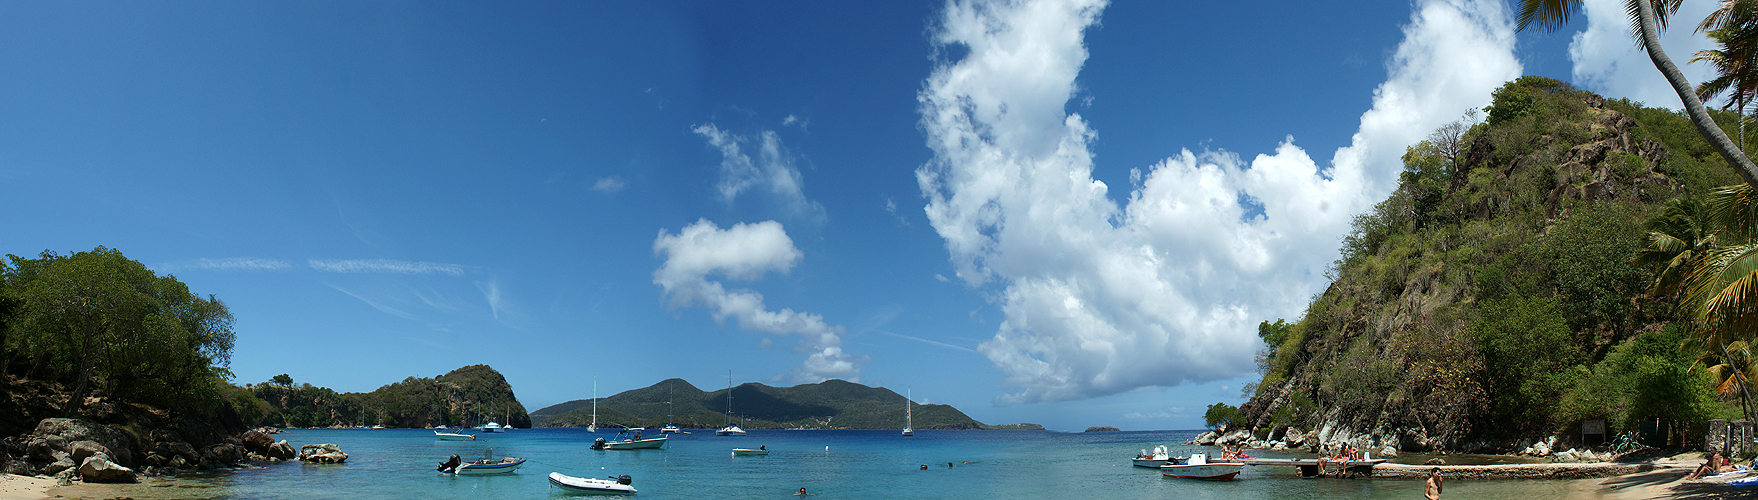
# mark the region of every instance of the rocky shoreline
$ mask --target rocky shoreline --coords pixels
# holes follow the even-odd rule
[[[1345,433],[1316,431],[1304,432],[1296,428],[1286,428],[1270,435],[1270,439],[1259,439],[1251,432],[1243,429],[1229,432],[1204,432],[1185,444],[1213,446],[1242,446],[1255,449],[1282,450],[1302,450],[1323,455],[1333,455],[1346,444],[1365,451],[1376,458],[1391,458],[1399,456],[1401,450],[1393,443],[1387,443],[1373,436],[1350,436]],[[1602,463],[1615,461],[1617,455],[1608,451],[1597,451],[1586,449],[1555,450],[1553,446],[1558,442],[1558,438],[1553,437],[1548,440],[1530,443],[1520,443],[1515,445],[1519,452],[1510,454],[1543,459],[1547,458],[1554,463]]]
[[[276,429],[255,429],[222,438],[216,443],[197,448],[171,429],[148,430],[144,439],[136,438],[140,430],[106,425],[80,419],[64,418],[47,418],[40,421],[32,432],[0,440],[0,472],[21,477],[43,477],[65,487],[76,481],[87,483],[137,483],[143,477],[168,477],[187,471],[254,467],[259,464],[292,461],[333,464],[344,462],[349,456],[334,444],[307,444],[297,453],[286,440],[275,441],[268,435]]]

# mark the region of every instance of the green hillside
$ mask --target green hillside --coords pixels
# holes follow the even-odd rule
[[[1581,421],[1604,418],[1614,436],[1627,432],[1653,443],[1684,443],[1687,429],[1700,429],[1703,419],[1730,415],[1731,407],[1714,393],[1702,367],[1693,368],[1702,349],[1688,346],[1692,328],[1675,314],[1676,297],[1646,294],[1656,269],[1631,264],[1633,255],[1646,244],[1644,223],[1681,195],[1699,195],[1739,180],[1680,114],[1623,100],[1608,100],[1548,78],[1524,77],[1497,90],[1484,123],[1462,123],[1448,135],[1444,129],[1407,152],[1399,189],[1369,212],[1358,216],[1329,275],[1333,284],[1313,299],[1301,319],[1266,321],[1259,332],[1269,347],[1259,358],[1264,376],[1240,411],[1240,421],[1273,441],[1288,427],[1318,431],[1317,442],[1357,441],[1358,446],[1389,446],[1405,450],[1517,451],[1525,443],[1554,436],[1567,445],[1578,444]],[[1738,135],[1737,114],[1717,115],[1731,135]]]
[[[902,428],[905,423],[905,397],[886,388],[875,388],[839,380],[829,380],[824,382],[780,388],[748,382],[731,389],[733,410],[731,420],[749,429],[803,427],[807,428],[886,429]],[[726,412],[728,389],[705,392],[683,380],[673,378],[645,388],[632,390],[600,399],[597,410],[599,427],[659,427],[668,423],[667,410],[673,412],[671,421],[680,427],[704,429],[723,427],[729,419]],[[951,406],[917,404],[912,409],[915,429],[977,429],[992,428],[974,420]],[[538,427],[584,427],[592,421],[592,400],[578,400],[543,408],[531,414]],[[1034,428],[1029,423],[1008,428]]]
[[[296,387],[291,376],[277,376],[276,380],[251,386],[235,402],[249,402],[243,405],[246,420],[254,424],[290,427],[350,427],[358,425],[415,428],[441,425],[456,426],[476,426],[490,419],[517,427],[531,427],[531,420],[503,376],[487,365],[471,365],[431,378],[410,377],[368,393],[337,393],[331,389],[304,384]]]

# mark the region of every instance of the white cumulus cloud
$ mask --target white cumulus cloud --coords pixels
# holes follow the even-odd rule
[[[1079,86],[1075,80],[1088,54],[1082,35],[1098,21],[1105,2],[1093,0],[1004,1],[951,1],[931,35],[938,46],[969,49],[962,59],[939,63],[919,93],[921,123],[934,157],[916,172],[928,219],[944,240],[959,279],[995,297],[1006,319],[979,349],[1018,391],[1001,397],[1002,402],[1064,401],[1109,395],[1142,388],[1235,377],[1251,372],[1257,322],[1298,315],[1311,295],[1324,287],[1323,271],[1352,217],[1386,196],[1395,185],[1404,149],[1465,110],[1485,106],[1491,90],[1520,74],[1506,5],[1497,0],[1424,0],[1416,3],[1402,42],[1387,62],[1389,79],[1374,90],[1373,108],[1364,113],[1351,145],[1336,151],[1329,165],[1322,168],[1289,138],[1273,151],[1247,160],[1226,151],[1182,151],[1131,176],[1140,182],[1120,207],[1105,184],[1093,178],[1092,130],[1081,116],[1063,111]],[[1244,220],[1241,195],[1263,204],[1263,214]]]
[[[1574,33],[1569,52],[1573,64],[1572,79],[1577,86],[1612,98],[1623,97],[1651,106],[1681,109],[1683,103],[1634,38],[1624,0],[1582,0],[1582,14],[1587,18],[1587,29]],[[1713,67],[1703,63],[1687,64],[1697,51],[1712,47],[1706,36],[1694,32],[1697,23],[1718,7],[1719,2],[1694,0],[1681,3],[1679,10],[1669,18],[1669,28],[1662,33],[1662,48],[1694,85],[1715,77]]]
[[[807,359],[791,371],[785,379],[797,383],[814,383],[833,378],[858,381],[865,356],[850,355],[842,350],[843,326],[826,324],[821,315],[785,309],[770,311],[760,293],[746,289],[729,289],[715,278],[738,281],[753,281],[770,272],[786,273],[804,257],[779,222],[771,221],[750,224],[740,223],[723,230],[704,218],[672,234],[662,228],[653,245],[655,254],[664,257],[664,263],[652,275],[672,307],[698,306],[708,309],[718,322],[733,317],[744,330],[800,337],[794,351],[808,354]]]

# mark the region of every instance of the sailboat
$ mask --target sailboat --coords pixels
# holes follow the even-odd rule
[[[679,433],[680,429],[673,422],[673,402],[670,393],[670,388],[668,388],[668,424],[662,428],[661,433],[664,434]]]
[[[594,379],[593,406],[592,415],[592,421],[587,428],[588,432],[593,433],[597,432],[596,417],[597,400],[596,391],[596,375]]]
[[[906,389],[906,394],[911,394],[906,397],[906,426],[902,431],[902,436],[913,436],[913,420],[912,416],[913,396],[911,389]]]
[[[728,395],[727,410],[726,414],[727,418],[727,426],[716,431],[716,436],[741,436],[746,435],[746,431],[739,427],[731,423],[732,403],[732,377],[729,369]]]

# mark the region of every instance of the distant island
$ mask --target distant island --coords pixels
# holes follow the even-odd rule
[[[1084,432],[1118,432],[1121,430],[1119,428],[1108,426],[1094,426],[1086,429]]]
[[[884,388],[876,388],[836,379],[782,388],[748,382],[732,388],[732,413],[726,413],[728,389],[706,392],[681,379],[671,378],[645,388],[627,391],[598,399],[597,424],[601,427],[661,427],[671,423],[685,429],[710,429],[722,427],[730,420],[747,429],[900,429],[905,426],[906,397]],[[914,428],[920,430],[1042,430],[1043,426],[1035,424],[988,425],[971,418],[952,406],[940,404],[916,404],[912,407]],[[581,399],[550,406],[530,413],[533,424],[540,427],[585,427],[592,422],[592,399]]]

